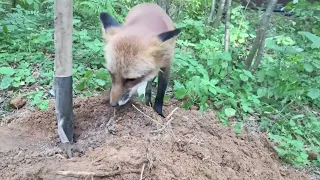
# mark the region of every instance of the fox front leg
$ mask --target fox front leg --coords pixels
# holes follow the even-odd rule
[[[152,104],[151,100],[152,88],[152,84],[153,80],[152,80],[148,81],[146,88],[145,99],[145,101],[146,105],[151,106]]]
[[[161,70],[158,75],[158,81],[157,94],[155,100],[154,108],[157,113],[161,116],[164,117],[163,112],[163,105],[164,97],[168,84],[170,73],[170,68],[166,67],[167,68],[161,68]]]

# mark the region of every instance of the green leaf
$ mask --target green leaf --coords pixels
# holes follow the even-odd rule
[[[252,113],[253,111],[253,110],[250,106],[252,105],[248,102],[241,102],[241,108],[242,108],[244,112],[248,112]]]
[[[216,95],[217,93],[216,89],[214,88],[216,87],[209,87],[209,89],[208,89],[212,94]]]
[[[295,125],[296,127],[296,122],[295,124],[294,120],[290,120],[289,122],[290,126],[294,127]]]
[[[260,87],[257,91],[258,98],[259,97],[264,97],[267,93],[267,89],[263,87],[261,89]]]
[[[240,79],[243,81],[248,81],[248,76],[244,75],[245,74],[240,74]]]
[[[186,93],[187,92],[185,88],[178,88],[180,89],[176,89],[175,92],[175,96],[179,99],[183,99],[185,97]]]
[[[293,145],[298,149],[303,149],[304,147],[304,143],[302,141],[296,140],[292,140],[291,143]]]
[[[164,101],[168,101],[170,98],[170,96],[169,95],[165,95],[164,97]],[[144,95],[143,93],[142,95]]]
[[[215,85],[220,81],[218,79],[212,79],[211,78],[210,83],[213,87]]]
[[[312,65],[310,64],[304,64],[304,69],[308,72],[312,72],[314,70]]]
[[[12,75],[16,72],[15,71],[13,68],[9,67],[0,67],[0,74],[7,75],[11,76]]]
[[[96,73],[96,77],[100,79],[107,80],[109,77],[108,72],[104,69],[100,68]]]
[[[283,140],[283,136],[276,135],[270,134],[269,133],[269,137],[274,140],[277,141],[279,141]]]
[[[308,158],[308,154],[304,152],[301,152],[300,155],[301,158],[305,160]]]
[[[1,90],[6,89],[11,85],[14,80],[14,78],[12,78],[9,76],[5,76],[2,80],[0,84],[0,88]]]
[[[93,75],[93,71],[92,70],[88,70],[85,74],[84,76],[85,78],[89,78]]]
[[[275,71],[271,70],[270,70],[266,72],[266,75],[273,77],[276,77],[277,75],[277,73]]]
[[[278,51],[282,51],[285,49],[282,47],[277,45],[273,39],[271,38],[267,38],[266,40],[266,44],[265,42],[267,48],[268,48]]]
[[[49,101],[47,100],[43,100],[38,106],[40,110],[47,110],[49,106]]]
[[[33,4],[34,1],[32,0],[26,0],[29,5]]]
[[[223,52],[222,54],[221,52],[221,57],[223,60],[230,61],[232,60],[231,54],[228,52]]]
[[[76,85],[75,89],[78,91],[82,91],[85,87],[86,81],[82,81],[77,85]]]
[[[106,83],[106,81],[100,79],[96,79],[95,82],[100,86],[104,86]]]
[[[77,19],[73,19],[73,24],[76,24],[81,22],[81,20]]]
[[[252,79],[254,79],[254,77],[250,71],[244,70],[243,71],[244,74]]]
[[[35,80],[32,76],[28,76],[25,80],[25,82],[30,83],[34,83],[35,81]]]
[[[7,26],[4,25],[3,28],[3,32],[7,34],[8,33],[8,29]]]
[[[303,35],[309,39],[309,40],[313,42],[314,43],[310,46],[313,48],[320,48],[320,37],[317,36],[309,32],[301,31],[303,32],[299,32],[299,34]]]
[[[222,62],[221,66],[223,67],[221,68],[225,68],[228,67],[228,63],[226,62]]]
[[[312,99],[315,99],[319,97],[320,95],[320,90],[318,89],[312,88],[308,90],[310,91],[306,94]]]
[[[229,118],[235,116],[236,112],[237,111],[232,108],[226,108],[224,111],[226,116]]]
[[[234,128],[234,131],[236,134],[240,134],[242,131],[243,122],[237,122]]]
[[[303,114],[298,114],[300,115],[296,115],[291,118],[291,120],[299,119],[305,117],[305,115]]]

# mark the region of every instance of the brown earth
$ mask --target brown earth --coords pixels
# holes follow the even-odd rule
[[[304,172],[285,167],[281,164],[264,135],[244,133],[236,135],[231,128],[224,127],[216,120],[214,112],[209,112],[202,115],[197,111],[179,109],[173,112],[171,118],[163,119],[156,115],[151,108],[139,103],[129,104],[114,111],[108,104],[106,98],[100,97],[80,98],[74,100],[75,126],[75,142],[73,146],[73,158],[67,159],[65,154],[61,149],[56,130],[57,123],[54,108],[42,112],[34,111],[24,111],[3,119],[0,129],[0,169],[1,179],[77,179],[112,179],[139,180],[142,172],[144,180],[158,179],[163,180],[171,179],[192,180],[202,180],[206,179],[219,180],[235,179],[262,180],[275,180],[288,179],[292,180],[309,179]],[[167,116],[179,105],[171,103],[163,108]],[[58,173],[67,173],[62,176]]]

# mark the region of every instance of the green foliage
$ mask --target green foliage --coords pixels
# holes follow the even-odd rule
[[[320,121],[315,116],[308,112],[307,115],[301,114],[296,115],[291,117],[290,119],[282,118],[273,124],[268,124],[271,131],[269,135],[271,139],[272,139],[279,143],[279,144],[276,148],[282,158],[288,162],[294,164],[299,165],[308,164],[310,163],[308,157],[309,157],[308,152],[320,152],[320,143],[319,139],[320,133]],[[311,161],[316,165],[320,165],[320,157]]]
[[[49,103],[48,99],[47,98],[48,95],[42,90],[38,90],[40,91],[37,91],[31,94],[27,95],[28,100],[29,99],[31,107],[32,106],[37,106],[40,110],[44,110],[48,109]]]
[[[292,10],[296,15],[292,17],[272,16],[272,23],[265,47],[265,52],[261,64],[255,73],[244,70],[244,60],[249,53],[259,20],[258,12],[249,10],[241,6],[233,4],[231,13],[230,36],[230,52],[224,52],[224,23],[214,29],[206,22],[210,6],[209,1],[197,0],[178,1],[172,0],[170,8],[170,13],[176,23],[176,27],[181,27],[183,30],[177,41],[176,54],[173,64],[172,73],[174,88],[174,97],[183,101],[183,107],[187,109],[195,105],[203,112],[209,109],[217,110],[217,116],[224,125],[233,125],[235,133],[241,133],[249,117],[256,117],[264,131],[268,132],[271,139],[279,144],[275,147],[282,158],[289,163],[297,165],[313,164],[320,165],[320,126],[319,122],[320,94],[320,12],[319,3],[312,3],[300,0],[297,4],[290,3],[286,8]],[[0,2],[0,90],[4,90],[9,93],[21,93],[29,99],[29,104],[44,110],[48,107],[48,99],[52,96],[54,47],[53,38],[53,0],[20,0],[14,9],[9,1]],[[103,43],[101,36],[101,29],[98,16],[101,11],[112,13],[121,23],[131,7],[142,2],[126,0],[117,1],[111,0],[102,1],[94,0],[86,1],[74,1],[73,38],[73,63],[74,95],[79,96],[92,96],[110,87],[110,78],[104,66]],[[310,159],[309,151],[318,153],[317,159]]]

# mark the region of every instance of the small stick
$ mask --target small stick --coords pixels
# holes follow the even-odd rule
[[[141,173],[140,176],[140,180],[143,180],[143,175],[145,167],[145,162],[142,167]]]
[[[136,173],[138,174],[142,171],[139,169],[133,169],[131,170],[116,171],[110,172],[97,172],[79,171],[57,171],[56,174],[65,176],[74,177],[81,177],[86,176],[105,177],[110,177],[118,175],[125,174]]]
[[[177,109],[180,109],[177,107],[172,111],[171,112],[166,118],[167,119],[169,119],[162,128],[152,131],[151,132],[151,133],[155,133],[163,131],[164,129],[168,127],[171,122],[174,118],[172,118],[172,116]]]
[[[163,127],[159,129],[152,131],[150,132],[153,133],[157,133],[163,131],[167,126],[168,128],[168,126],[174,118],[171,118],[171,119],[167,121],[165,125],[163,125]]]
[[[132,105],[134,108],[145,116],[147,117],[154,122],[159,125],[161,125],[161,124],[146,114],[139,109],[133,104]]]
[[[179,107],[177,107],[172,111],[171,112],[166,118],[167,120],[170,119],[170,118],[174,113],[178,108],[179,110]]]

